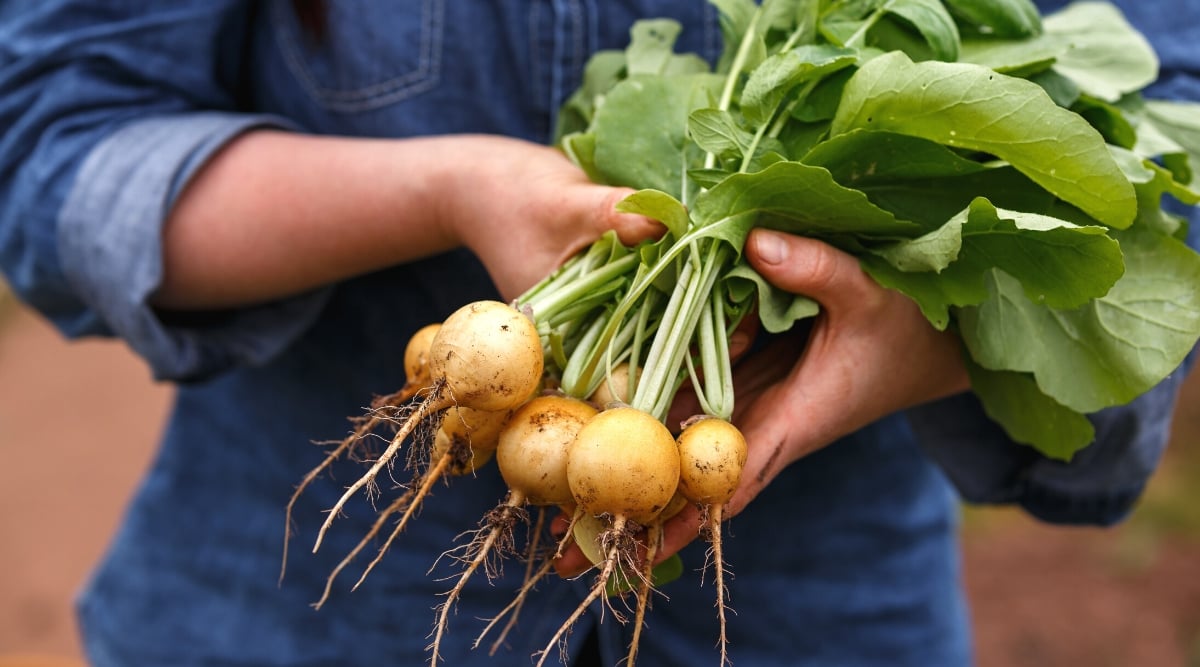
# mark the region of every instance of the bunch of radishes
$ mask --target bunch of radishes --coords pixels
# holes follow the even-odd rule
[[[337,574],[399,516],[364,579],[419,510],[436,481],[471,472],[494,458],[509,491],[467,543],[449,550],[465,568],[439,608],[430,661],[436,663],[451,610],[475,571],[493,572],[494,558],[525,555],[527,583],[477,640],[507,619],[496,645],[503,641],[527,596],[567,546],[577,544],[599,571],[591,591],[538,655],[541,665],[589,605],[610,593],[633,594],[637,604],[627,663],[634,664],[664,522],[690,502],[701,507],[712,551],[722,664],[726,663],[721,521],[747,460],[746,440],[730,422],[734,403],[729,337],[747,316],[776,333],[817,312],[817,304],[769,285],[741,258],[751,228],[761,225],[822,239],[856,256],[876,282],[912,297],[935,328],[958,331],[975,391],[992,417],[1015,439],[1063,460],[1093,440],[1086,413],[1131,400],[1170,373],[1200,338],[1200,292],[1176,287],[1200,279],[1200,257],[1181,244],[1181,223],[1158,208],[1163,195],[1200,204],[1187,157],[1200,152],[1182,109],[1133,103],[1146,78],[1115,81],[1121,104],[1093,87],[1120,66],[1095,71],[1073,51],[1100,20],[1104,39],[1122,36],[1122,52],[1141,72],[1154,62],[1136,32],[1102,4],[1082,3],[1046,33],[1031,2],[788,0],[710,0],[719,9],[726,50],[715,69],[694,55],[672,52],[679,25],[667,19],[638,22],[627,51],[597,53],[559,117],[559,146],[595,181],[637,188],[618,208],[663,222],[665,235],[630,248],[607,234],[511,303],[475,302],[417,333],[405,350],[407,384],[378,399],[326,459],[303,479],[287,508],[289,526],[296,497],[337,459],[350,456],[376,429],[395,427],[386,448],[333,506],[317,537],[315,549],[352,495],[372,488],[406,443],[412,481],[329,576],[322,605]],[[539,546],[547,507],[570,516],[570,528],[551,550]],[[684,387],[693,394],[700,413],[676,426],[667,417]],[[538,509],[528,547],[518,550],[511,528],[530,519],[529,508]],[[1172,286],[1172,295],[1146,299],[1142,285]],[[1087,362],[1094,372],[1080,375],[1069,364]],[[1057,58],[1071,67],[1052,71]]]
[[[542,651],[540,665],[591,603],[613,589],[633,590],[639,628],[650,593],[661,524],[690,501],[706,509],[713,548],[719,600],[724,600],[720,546],[721,509],[735,491],[748,451],[740,432],[724,419],[709,417],[689,421],[677,438],[660,419],[608,395],[615,382],[604,382],[595,397],[572,396],[555,387],[558,379],[544,374],[546,350],[533,319],[514,307],[492,300],[465,305],[440,324],[424,328],[406,346],[407,388],[390,397],[308,477],[295,494],[379,423],[394,419],[379,416],[385,408],[398,409],[414,395],[420,399],[407,407],[387,448],[344,493],[321,526],[314,551],[348,500],[393,464],[402,444],[422,425],[436,424],[432,439],[417,439],[408,460],[418,471],[407,492],[381,511],[370,532],[330,575],[318,607],[327,599],[334,578],[378,533],[389,517],[403,513],[373,562],[362,573],[360,584],[399,535],[439,478],[471,472],[494,457],[509,492],[487,516],[460,558],[466,568],[439,608],[430,661],[435,664],[450,612],[470,577],[492,557],[537,552],[514,549],[512,529],[517,521],[528,521],[527,507],[555,507],[571,517],[571,527],[539,570],[528,569],[527,583],[506,613],[515,611],[552,560],[575,540],[600,570],[593,588]],[[630,649],[630,663],[636,655],[636,638]]]

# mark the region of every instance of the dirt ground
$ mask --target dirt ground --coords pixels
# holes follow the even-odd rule
[[[170,388],[152,383],[144,366],[117,343],[93,341],[67,344],[44,323],[20,310],[0,316],[0,447],[6,463],[0,467],[0,666],[33,665],[32,656],[80,660],[70,606],[72,596],[100,555],[129,494],[148,461],[170,397]],[[1159,512],[1159,521],[1132,521],[1115,530],[1069,530],[1041,526],[1011,511],[974,510],[967,512],[964,544],[966,583],[973,605],[980,667],[1200,667],[1200,541],[1195,532],[1162,529],[1175,514]],[[1200,380],[1193,380],[1178,418],[1174,449],[1195,449],[1200,423]],[[1192,488],[1200,479],[1179,477],[1169,460],[1151,487],[1151,500],[1160,488]]]

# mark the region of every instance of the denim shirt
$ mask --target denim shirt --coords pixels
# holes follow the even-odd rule
[[[258,307],[166,318],[146,305],[162,276],[161,224],[183,185],[228,140],[260,126],[324,134],[398,137],[461,132],[497,133],[548,142],[559,103],[572,91],[591,52],[626,45],[629,24],[637,17],[674,16],[685,25],[679,48],[714,60],[721,49],[717,16],[708,3],[662,0],[427,0],[391,3],[335,0],[321,41],[304,30],[289,1],[176,0],[0,1],[0,265],[14,289],[69,337],[119,336],[178,391],[161,447],[105,557],[79,598],[79,615],[88,658],[94,665],[420,665],[437,605],[458,567],[439,555],[504,496],[495,467],[442,487],[360,589],[348,591],[367,555],[346,571],[323,609],[311,609],[332,569],[366,532],[376,514],[362,497],[351,503],[317,555],[308,552],[317,528],[358,465],[340,465],[300,497],[287,577],[278,584],[286,502],[298,481],[324,457],[314,442],[341,438],[366,401],[403,385],[402,348],[410,333],[470,300],[496,296],[483,268],[463,250],[429,258]],[[955,501],[1014,503],[1051,522],[1109,524],[1126,516],[1159,460],[1182,371],[1133,404],[1094,415],[1098,440],[1070,463],[1052,462],[1008,440],[968,394],[884,418],[788,468],[753,505],[730,522],[725,553],[732,572],[731,658],[740,665],[964,665],[971,658],[955,537]],[[445,665],[524,664],[576,605],[587,581],[542,583],[505,647],[496,658],[469,647],[486,619],[504,607],[520,584],[523,567],[513,564],[491,584],[477,575],[462,596],[442,647]],[[646,665],[716,664],[713,588],[700,580],[706,545],[698,542],[684,550],[685,577],[664,587],[649,616],[640,656]],[[1194,2],[1119,2],[1160,51],[1164,69],[1157,96],[1200,100],[1200,8]],[[596,609],[568,639],[573,650],[597,626],[603,661],[615,664],[632,631]]]

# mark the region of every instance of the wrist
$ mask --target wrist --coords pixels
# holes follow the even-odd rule
[[[479,226],[491,223],[482,212],[493,211],[500,207],[512,205],[514,200],[503,201],[511,191],[525,187],[519,178],[530,156],[529,148],[539,146],[522,140],[483,134],[462,134],[410,140],[419,155],[417,159],[426,165],[420,176],[425,199],[426,211],[430,211],[430,222],[449,247],[465,247],[478,254],[489,235],[480,233]]]

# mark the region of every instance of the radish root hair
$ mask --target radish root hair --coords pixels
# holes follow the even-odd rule
[[[561,660],[566,663],[568,659],[566,640],[575,624],[595,601],[604,598],[609,581],[636,559],[637,545],[635,534],[635,525],[630,525],[623,516],[615,516],[610,527],[601,534],[600,541],[605,558],[599,565],[600,570],[589,592],[569,617],[563,622],[543,649],[536,654],[538,658],[537,667],[543,667],[547,659],[557,646]],[[624,618],[611,605],[606,598],[604,604],[619,622],[624,622]],[[641,569],[634,567],[634,572]]]
[[[367,414],[354,417],[350,419],[354,427],[350,434],[338,443],[329,453],[322,462],[308,472],[295,489],[285,508],[285,526],[279,582],[281,586],[286,574],[289,546],[292,533],[294,506],[307,487],[344,454],[349,459],[353,459],[357,446],[383,422],[398,420],[403,413],[404,404],[415,395],[419,387],[415,387],[410,391],[405,389],[386,395],[375,397]],[[332,440],[316,444],[332,444]]]
[[[437,619],[431,644],[428,648],[430,652],[430,667],[435,667],[439,658],[439,647],[447,626],[450,613],[473,573],[482,566],[489,581],[499,574],[504,556],[515,555],[513,529],[518,521],[528,523],[528,512],[524,509],[525,499],[523,495],[515,491],[510,491],[507,498],[499,506],[488,511],[468,544],[442,554],[465,562],[466,567],[451,590],[446,595],[446,599],[437,606]],[[464,550],[465,554],[460,557],[451,552]]]
[[[313,549],[314,553],[318,551],[325,535],[335,519],[340,515],[345,505],[354,494],[365,486],[372,484],[380,472],[390,464],[405,440],[419,424],[431,416],[440,412],[453,403],[445,397],[445,381],[438,381],[429,395],[420,402],[399,428],[384,452],[374,463],[371,468],[350,486],[330,510],[318,533]]]

